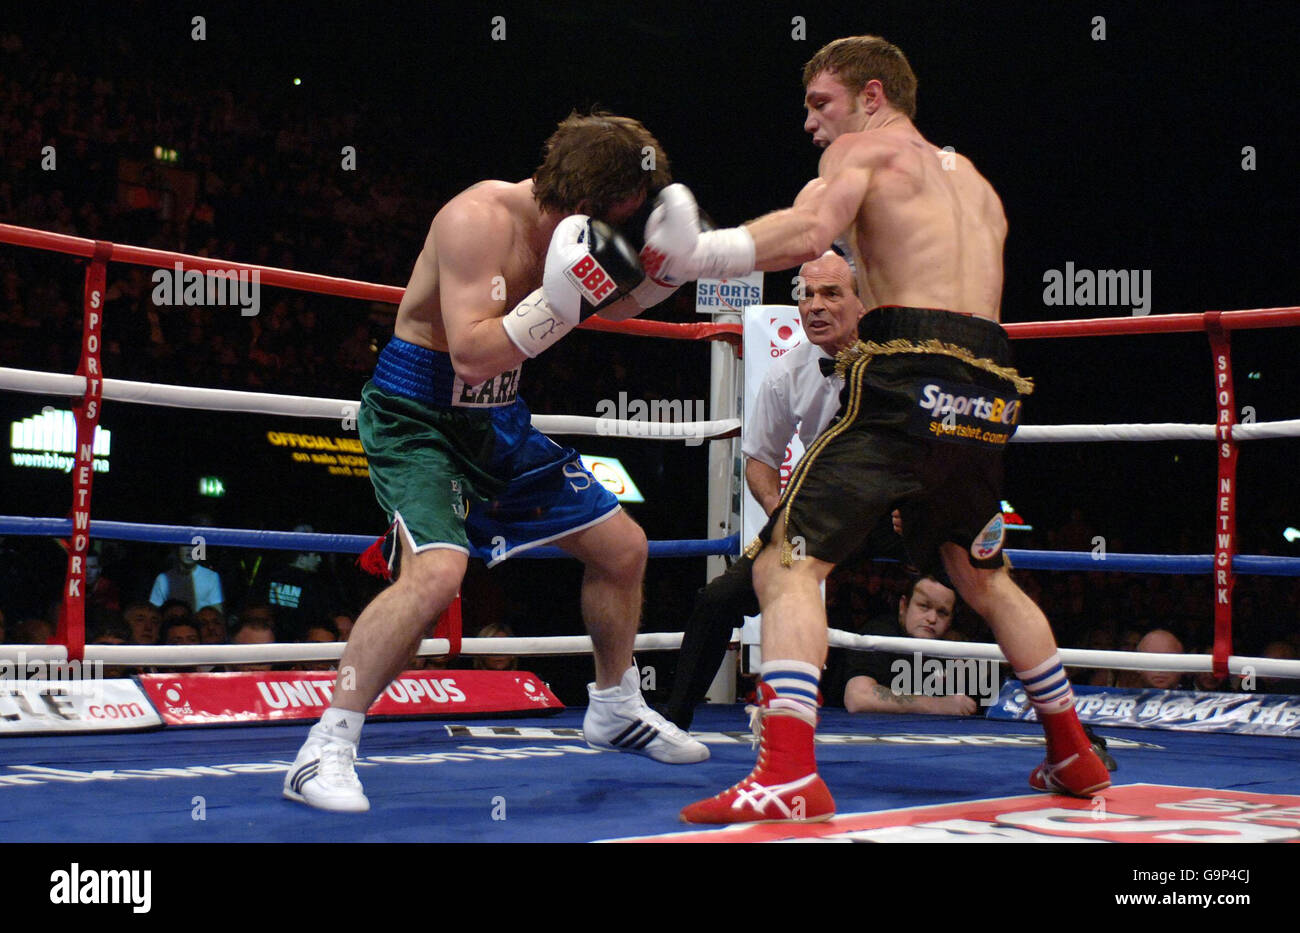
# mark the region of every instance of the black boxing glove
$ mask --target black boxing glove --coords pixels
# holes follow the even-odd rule
[[[503,324],[512,342],[530,357],[535,357],[583,320],[632,292],[645,278],[636,251],[626,238],[607,223],[581,215],[571,215],[558,224],[552,238],[546,259],[542,288],[532,293],[503,318]]]

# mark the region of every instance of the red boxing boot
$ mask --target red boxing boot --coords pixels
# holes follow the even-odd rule
[[[759,744],[758,762],[748,777],[717,796],[693,804],[681,810],[680,819],[685,823],[718,824],[762,822],[814,822],[826,820],[834,815],[835,805],[828,789],[816,771],[814,748],[815,717],[785,705],[771,706],[776,694],[769,686],[760,685],[762,706],[750,708]]]
[[[1064,794],[1077,797],[1090,797],[1110,787],[1110,774],[1082,728],[1073,707],[1059,713],[1040,715],[1047,741],[1047,757],[1030,775],[1029,784],[1035,790]]]

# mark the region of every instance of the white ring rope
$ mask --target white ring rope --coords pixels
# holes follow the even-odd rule
[[[829,646],[857,650],[873,650],[909,655],[918,651],[926,656],[968,660],[991,660],[1008,663],[997,645],[993,644],[901,637],[858,635],[832,629],[829,633]],[[1185,673],[1212,672],[1213,655],[1200,655],[1060,648],[1059,653],[1062,665],[1072,667],[1142,671],[1169,671]],[[1300,679],[1300,661],[1234,656],[1229,657],[1229,672],[1243,675],[1248,667],[1256,675]]]
[[[340,660],[345,644],[335,643],[278,643],[259,645],[154,646],[119,645],[86,645],[85,661],[102,661],[105,665],[187,667],[226,664],[280,663]],[[908,654],[921,651],[926,657],[1007,662],[997,645],[917,638],[857,635],[833,629],[828,633],[831,647]],[[1061,662],[1066,666],[1140,671],[1211,672],[1213,656],[1074,649],[1060,649]],[[462,639],[462,656],[514,655],[528,656],[584,655],[592,653],[592,640],[585,636],[526,637]],[[1300,679],[1300,661],[1234,656],[1229,658],[1229,669],[1232,674]],[[64,646],[0,645],[0,660],[56,662],[67,661]],[[651,633],[636,636],[634,650],[642,652],[680,649],[683,633]],[[423,657],[447,655],[451,647],[447,639],[424,639],[418,654]],[[740,630],[733,630],[733,641],[740,640]]]
[[[360,407],[359,401],[204,388],[172,386],[116,379],[104,379],[102,397],[106,400],[190,409],[326,419],[336,421],[355,420]],[[533,415],[532,422],[542,433],[652,438],[666,440],[719,438],[734,435],[742,427],[739,419],[690,422],[629,421],[594,417]],[[0,367],[0,388],[43,395],[82,396],[85,390],[85,377]]]
[[[356,419],[360,401],[164,385],[107,378],[103,382],[103,399],[190,409],[278,415],[333,420]],[[720,438],[733,435],[742,425],[738,419],[691,422],[631,421],[592,417],[533,415],[533,424],[544,433],[574,435],[601,435],[670,440]],[[1066,442],[1216,440],[1219,432],[1215,425],[1160,423],[1152,424],[1061,425],[1021,425],[1011,439],[1013,443],[1053,443]],[[85,393],[85,377],[0,367],[0,389],[47,395],[79,397]],[[1233,425],[1233,439],[1239,441],[1300,436],[1300,419]]]

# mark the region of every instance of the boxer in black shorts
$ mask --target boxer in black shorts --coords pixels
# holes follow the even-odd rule
[[[1002,567],[1000,494],[1003,450],[1018,421],[1021,396],[1032,391],[1032,383],[1009,368],[1009,346],[1002,328],[988,320],[928,309],[888,307],[873,310],[859,322],[859,341],[838,356],[834,365],[845,377],[840,413],[796,467],[780,504],[747,554],[755,558],[778,524],[783,524],[782,559],[788,565],[796,552],[836,565],[860,548],[863,540],[895,506],[901,511],[905,547],[910,559],[923,574],[941,571],[940,544],[950,540],[970,549],[974,566]]]
[[[826,654],[826,619],[818,585],[874,522],[898,504],[909,555],[924,571],[940,564],[964,601],[987,620],[1044,726],[1048,754],[1028,780],[1037,789],[1088,797],[1109,787],[1109,774],[1084,733],[1047,619],[1003,567],[1000,507],[1001,451],[1019,419],[1020,399],[1032,386],[1013,371],[1000,321],[1006,217],[996,191],[966,157],[928,142],[915,127],[916,77],[901,50],[877,36],[856,36],[830,42],[804,66],[806,129],[824,149],[817,178],[807,184],[792,206],[736,228],[703,232],[694,198],[682,185],[669,186],[657,197],[641,255],[644,271],[661,284],[784,269],[820,254],[838,237],[851,244],[863,304],[875,308],[860,323],[861,342],[836,359],[846,378],[840,413],[807,455],[758,545],[753,575],[764,617],[758,764],[747,778],[722,793],[684,808],[683,821],[709,823],[828,819],[835,803],[816,769],[814,746],[820,670]]]

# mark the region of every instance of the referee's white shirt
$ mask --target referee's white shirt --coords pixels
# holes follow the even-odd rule
[[[806,340],[780,358],[770,369],[760,385],[752,412],[746,417],[742,449],[745,455],[778,469],[782,466],[789,441],[797,431],[805,450],[829,423],[839,408],[843,379],[837,376],[823,376],[818,361],[829,357],[818,346]]]

